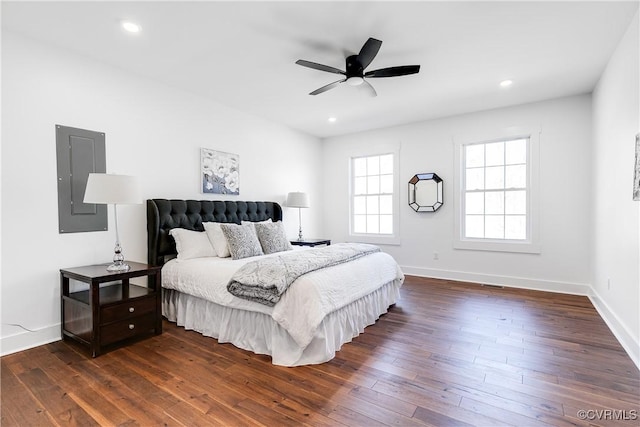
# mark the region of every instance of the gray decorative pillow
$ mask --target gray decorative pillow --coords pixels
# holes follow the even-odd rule
[[[255,229],[253,225],[221,224],[219,225],[227,241],[232,259],[240,259],[264,254],[259,241],[257,237]]]
[[[259,241],[265,254],[269,254],[283,251],[292,250],[292,247],[286,234],[282,221],[271,223],[256,223],[254,224]]]

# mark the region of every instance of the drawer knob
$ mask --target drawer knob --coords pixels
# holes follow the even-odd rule
[[[135,309],[134,307],[129,307],[129,312],[132,313],[136,310]]]
[[[129,324],[129,329],[132,330],[136,327],[135,326],[134,324]]]

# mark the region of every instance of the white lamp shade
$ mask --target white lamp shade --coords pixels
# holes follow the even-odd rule
[[[137,178],[133,176],[96,173],[89,173],[84,199],[84,203],[109,204],[138,204],[142,202],[141,192]]]
[[[287,203],[286,203],[288,207],[305,208],[310,208],[310,203],[309,194],[302,192],[289,192],[287,198]]]

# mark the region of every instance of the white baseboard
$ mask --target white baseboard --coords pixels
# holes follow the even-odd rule
[[[3,356],[32,348],[42,345],[61,340],[61,327],[59,323],[58,324],[49,326],[33,331],[21,331],[12,335],[0,338],[0,356]]]
[[[589,298],[596,309],[609,328],[640,371],[640,341],[630,333],[628,328],[610,308],[602,298],[593,289],[592,292],[589,296]]]
[[[535,290],[576,295],[587,296],[599,314],[636,366],[640,369],[640,343],[618,317],[588,284],[583,284],[560,282],[508,276],[502,276],[444,270],[402,266],[402,270],[405,274],[433,278],[469,282]]]
[[[588,284],[570,283],[510,276],[491,275],[482,273],[474,273],[448,270],[432,269],[417,267],[401,266],[402,270],[405,274],[433,278],[477,283],[535,290],[586,296],[591,295],[591,288]]]

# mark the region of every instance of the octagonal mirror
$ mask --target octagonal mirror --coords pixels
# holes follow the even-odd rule
[[[432,173],[415,174],[408,183],[408,200],[409,206],[417,212],[434,212],[443,205],[443,181],[437,174]]]

